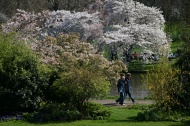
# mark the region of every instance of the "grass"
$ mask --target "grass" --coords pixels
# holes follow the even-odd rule
[[[189,122],[185,123],[179,122],[140,122],[135,120],[135,118],[138,112],[139,112],[143,111],[139,109],[134,109],[115,107],[110,107],[111,111],[112,111],[112,115],[111,115],[110,119],[106,120],[85,120],[69,122],[56,123],[38,124],[33,124],[21,121],[16,121],[0,122],[0,126],[188,126]]]
[[[190,122],[144,122],[136,121],[135,118],[137,116],[138,112],[140,112],[143,110],[137,109],[122,108],[116,107],[110,107],[112,114],[109,120],[84,120],[69,122],[59,122],[55,123],[39,124],[35,124],[22,121],[15,121],[0,122],[0,126],[189,126],[190,124]],[[173,42],[171,46],[172,52],[175,53],[177,49],[177,47],[181,47],[182,43],[180,42]],[[150,68],[153,66],[155,66],[155,64],[149,64],[142,67],[140,64],[141,70],[142,68],[145,69]],[[135,51],[139,53],[141,51],[137,49]],[[108,58],[108,53],[107,56]],[[115,99],[114,97],[113,99]]]
[[[172,41],[171,47],[171,51],[174,53],[176,53],[178,48],[182,48],[183,46],[183,42],[177,41],[173,42]]]

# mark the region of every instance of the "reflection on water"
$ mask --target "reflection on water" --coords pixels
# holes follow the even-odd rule
[[[136,99],[142,99],[150,95],[150,93],[147,88],[145,82],[144,84],[144,79],[143,75],[146,75],[144,74],[134,73],[130,73],[132,74],[131,79],[131,85],[132,89],[131,90],[132,96]],[[110,91],[110,95],[113,96],[117,96],[119,95],[117,91],[117,87],[115,86],[116,87],[112,87]]]

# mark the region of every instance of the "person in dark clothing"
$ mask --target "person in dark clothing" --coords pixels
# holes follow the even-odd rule
[[[127,94],[134,104],[135,101],[131,94],[130,90],[131,88],[130,82],[131,74],[130,73],[126,73],[125,80],[125,91],[126,95],[124,96],[127,96]]]
[[[118,58],[117,50],[113,48],[112,50],[111,48],[110,57],[111,62],[113,60],[117,60]]]
[[[182,52],[180,48],[177,48],[177,55],[180,56]]]
[[[125,94],[125,74],[121,74],[120,77],[120,79],[119,79],[117,84],[118,92],[120,95],[120,97],[116,100],[117,104],[119,101],[119,104],[124,105],[126,104],[124,104]]]

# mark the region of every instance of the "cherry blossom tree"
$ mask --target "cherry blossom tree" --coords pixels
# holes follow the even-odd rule
[[[64,10],[52,11],[45,11],[36,14],[28,12],[22,10],[18,10],[18,13],[13,16],[11,20],[6,24],[2,26],[3,31],[10,31],[15,30],[20,32],[25,33],[24,38],[36,38],[43,39],[47,36],[55,36],[59,33],[63,32],[66,33],[70,33],[72,32],[80,34],[80,39],[86,39],[94,42],[100,44],[105,43],[111,46],[122,47],[128,48],[134,45],[138,45],[157,54],[163,55],[163,53],[167,54],[169,50],[169,43],[170,41],[164,32],[164,25],[165,21],[161,11],[159,9],[152,7],[148,7],[138,2],[134,2],[133,0],[105,0],[104,2],[97,0],[92,6],[91,4],[89,11],[79,12],[72,12]],[[34,48],[36,44],[32,43]]]
[[[145,49],[153,51],[158,54],[159,54],[163,53],[163,49],[164,47],[167,51],[169,48],[169,40],[163,30],[164,30],[164,25],[165,21],[161,11],[159,9],[152,7],[148,7],[138,2],[135,2],[131,0],[122,0],[118,1],[114,0],[106,0],[103,6],[102,12],[104,15],[102,16],[104,20],[105,24],[107,24],[107,25],[109,29],[108,30],[104,32],[104,39],[107,44],[112,44],[123,45],[128,48],[132,45],[138,45],[145,48]]]

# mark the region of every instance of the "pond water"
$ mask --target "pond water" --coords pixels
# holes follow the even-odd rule
[[[143,75],[146,75],[144,74],[140,73],[142,74],[136,73],[130,73],[132,74],[131,79],[131,86],[132,88],[131,93],[133,97],[133,98],[138,99],[143,99],[149,96],[150,94],[150,92],[148,91],[148,87],[147,89],[145,82],[144,84],[144,79]],[[117,91],[117,87],[115,86],[116,87],[112,87],[110,91],[110,95],[113,96],[119,96],[118,92]],[[127,97],[128,99],[128,96]]]

